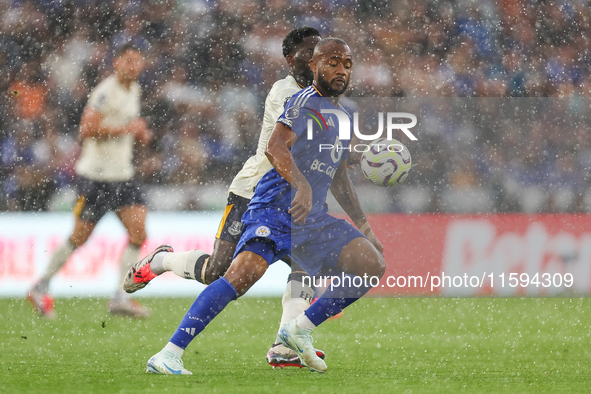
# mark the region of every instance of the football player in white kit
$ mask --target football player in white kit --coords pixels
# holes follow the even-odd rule
[[[309,66],[315,46],[320,40],[320,33],[315,29],[308,26],[291,31],[282,42],[283,55],[288,63],[290,72],[287,77],[275,82],[266,99],[262,129],[259,139],[256,154],[247,160],[241,170],[230,185],[227,205],[217,233],[213,251],[211,255],[199,250],[184,252],[174,252],[169,245],[162,245],[132,267],[125,278],[123,287],[127,292],[132,293],[146,286],[152,279],[166,271],[172,271],[180,277],[196,280],[207,285],[224,275],[230,264],[242,231],[241,219],[254,193],[255,187],[264,174],[273,168],[265,154],[268,141],[278,118],[283,113],[285,104],[290,97],[302,89],[312,84],[314,76]],[[290,265],[292,270],[282,300],[283,310],[280,327],[292,320],[308,308],[314,295],[314,290],[301,282],[305,272],[288,257],[284,260]],[[303,367],[294,351],[280,344],[277,339],[266,356],[268,364],[282,368],[288,366]],[[297,294],[291,294],[292,284],[294,289],[299,289]],[[323,358],[324,354],[317,349],[318,356]]]
[[[120,49],[113,60],[114,73],[102,81],[92,90],[82,116],[79,134],[82,141],[82,151],[75,167],[78,185],[78,199],[74,208],[75,222],[73,231],[68,239],[55,250],[43,276],[29,292],[27,298],[39,314],[50,317],[54,316],[53,299],[49,293],[49,283],[54,274],[64,265],[72,253],[88,239],[100,219],[109,211],[114,211],[129,234],[129,242],[122,255],[120,265],[120,279],[139,258],[139,250],[146,237],[145,223],[147,210],[139,185],[134,178],[133,153],[135,143],[146,144],[153,137],[145,121],[140,115],[141,90],[137,80],[144,67],[144,57],[137,48],[127,44]],[[145,317],[150,313],[119,287],[107,306],[110,313],[136,317]]]

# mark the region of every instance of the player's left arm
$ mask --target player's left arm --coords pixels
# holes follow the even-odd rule
[[[358,228],[376,248],[381,253],[383,253],[383,247],[375,235],[362,209],[355,189],[346,171],[347,165],[345,160],[340,162],[330,187],[331,192],[339,204]]]
[[[361,158],[362,154],[362,152],[358,152],[354,150],[353,150],[347,154],[347,168],[352,169],[355,167],[360,165]],[[360,140],[358,136],[354,133],[350,142],[349,146],[355,146],[363,142],[363,141]]]
[[[292,201],[289,211],[295,223],[305,223],[305,219],[311,211],[313,206],[312,197],[312,190],[307,180],[298,168],[294,159],[289,149],[298,138],[296,133],[289,127],[281,122],[277,122],[269,140],[265,154],[271,163],[277,171],[296,191],[295,195]]]

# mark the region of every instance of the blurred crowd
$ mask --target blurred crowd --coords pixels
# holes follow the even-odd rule
[[[588,110],[591,106],[591,97],[501,98],[488,98],[405,99],[422,122],[417,131],[419,141],[406,143],[416,164],[404,187],[393,188],[398,193],[385,210],[413,212],[591,212],[591,121]]]
[[[355,57],[354,72],[348,95],[362,98],[383,97],[424,98],[426,106],[454,97],[475,100],[476,109],[458,117],[432,115],[438,111],[426,112],[418,143],[409,144],[415,165],[405,187],[380,190],[385,210],[417,212],[460,211],[520,211],[543,212],[588,210],[585,194],[591,184],[587,175],[591,161],[591,135],[585,118],[577,115],[577,99],[591,96],[591,5],[589,0],[323,0],[175,0],[2,0],[0,10],[0,210],[50,210],[58,192],[71,187],[75,181],[73,166],[79,152],[77,129],[89,91],[109,72],[114,51],[129,41],[144,50],[148,65],[140,80],[143,90],[143,112],[155,137],[148,149],[137,151],[137,177],[149,188],[195,188],[205,194],[209,185],[227,185],[245,160],[255,151],[265,97],[274,82],[288,73],[280,44],[290,29],[306,25],[318,28],[323,36],[337,36],[347,40]],[[498,117],[495,110],[506,111],[500,102],[523,103],[534,97],[549,101],[544,110],[574,115],[568,127],[535,111],[536,116]],[[204,208],[194,195],[183,208]],[[490,97],[506,98],[490,107],[482,104]],[[472,205],[456,203],[467,196]],[[480,122],[466,114],[484,115]],[[376,188],[360,182],[362,188]]]

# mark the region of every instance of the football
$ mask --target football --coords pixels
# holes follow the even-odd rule
[[[410,153],[406,147],[400,142],[396,140],[389,140],[385,138],[381,138],[372,142],[366,151],[362,154],[360,166],[365,177],[376,185],[385,187],[397,185],[406,179],[412,166],[412,161]]]

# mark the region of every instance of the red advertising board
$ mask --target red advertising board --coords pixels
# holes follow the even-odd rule
[[[372,227],[385,248],[386,272],[382,279],[368,282],[375,287],[370,294],[380,296],[579,296],[591,294],[591,222],[589,216],[572,214],[548,215],[505,214],[501,215],[424,215],[385,214],[368,216]],[[22,296],[44,271],[52,252],[67,236],[72,222],[70,215],[52,214],[3,214],[0,232],[0,296]],[[115,217],[103,220],[90,240],[74,254],[52,282],[51,291],[63,296],[109,295],[117,285],[119,257],[126,243],[125,231]],[[216,215],[192,214],[185,213],[177,215],[150,213],[148,224],[148,240],[141,251],[143,255],[160,243],[171,243],[179,252],[194,248],[210,251],[219,219]],[[193,293],[196,283],[175,277],[171,274],[144,292],[148,295],[164,294],[174,296]],[[275,275],[266,275],[257,294],[280,295],[284,289],[288,268],[283,264],[274,264],[272,268],[281,270]]]
[[[372,294],[377,295],[420,295],[473,296],[491,295],[510,296],[563,296],[582,295],[590,293],[591,271],[591,219],[586,215],[532,215],[518,214],[484,215],[417,215],[389,214],[372,216],[369,219],[376,234],[385,247],[384,253],[387,265],[386,274]]]

